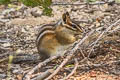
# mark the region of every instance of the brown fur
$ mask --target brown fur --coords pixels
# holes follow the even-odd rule
[[[37,38],[36,45],[37,43],[37,48],[42,58],[45,59],[51,56],[57,55],[59,54],[61,55],[70,45],[76,41],[76,36],[75,38],[76,34],[77,34],[81,35],[81,31],[82,31],[80,27],[79,29],[79,26],[74,23],[73,24],[70,18],[68,11],[67,13],[64,13],[62,17],[63,21],[64,22],[61,22],[58,24],[51,26],[53,25],[48,26],[50,25],[47,25],[41,28],[40,31],[40,32]],[[75,25],[75,27],[72,26]]]

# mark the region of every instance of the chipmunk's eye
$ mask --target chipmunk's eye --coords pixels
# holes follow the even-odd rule
[[[76,28],[76,25],[72,25],[73,28]]]
[[[77,29],[77,25],[73,24],[71,26],[76,29]]]
[[[74,30],[81,31],[82,33],[82,28],[77,24],[71,24],[71,25]]]

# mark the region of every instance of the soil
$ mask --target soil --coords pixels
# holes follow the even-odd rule
[[[46,16],[42,14],[42,8],[38,7],[31,8],[29,7],[24,6],[21,4],[22,5],[17,5],[14,7],[8,7],[10,6],[5,7],[4,5],[0,5],[0,79],[3,80],[9,79],[12,80],[22,80],[22,77],[24,77],[25,73],[29,71],[39,63],[39,62],[32,63],[28,62],[29,63],[24,62],[15,64],[10,62],[10,60],[8,61],[9,60],[1,61],[3,60],[11,54],[18,54],[22,53],[29,54],[34,54],[38,53],[36,47],[35,42],[39,29],[41,25],[46,24],[57,23],[57,21],[61,19],[62,14],[67,11],[70,13],[71,19],[77,22],[84,30],[83,37],[92,30],[95,29],[99,29],[82,44],[80,48],[81,48],[84,55],[87,56],[90,51],[92,47],[91,43],[95,42],[98,37],[102,32],[119,19],[120,19],[120,5],[118,4],[108,5],[110,4],[95,5],[91,5],[87,6],[86,4],[84,5],[77,5],[79,6],[73,5],[52,5],[51,7],[53,11],[51,16]],[[74,56],[73,57],[73,58],[77,58],[79,62],[79,66],[83,65],[83,67],[78,67],[75,73],[70,77],[66,80],[120,80],[120,62],[112,63],[110,62],[115,61],[119,61],[120,57],[120,24],[116,24],[108,33],[106,33],[103,37],[95,46],[90,56],[90,61],[80,62],[84,58],[80,51],[80,49],[79,48],[77,52],[78,54]],[[54,77],[50,80],[60,80],[67,76],[72,70],[74,67],[74,62],[73,60],[68,62],[68,64],[64,66],[60,72]],[[43,71],[50,68],[54,68],[60,64],[63,60],[63,58],[50,62],[47,66],[43,67]],[[109,65],[105,65],[97,67],[87,68],[89,67],[85,65],[87,64],[91,65],[94,64],[107,64]],[[79,4],[79,1],[74,2]],[[117,27],[117,28],[114,32],[113,30]],[[40,14],[36,16],[35,14]],[[18,9],[16,8],[21,7]],[[73,66],[71,67],[68,66]]]

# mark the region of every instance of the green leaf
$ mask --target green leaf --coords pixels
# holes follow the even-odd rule
[[[52,0],[44,0],[42,5],[44,8],[49,7],[50,7],[51,3],[52,5]]]
[[[44,8],[43,13],[43,15],[51,16],[52,14],[52,9],[50,8]]]
[[[52,12],[52,8],[51,10],[50,5],[52,4],[52,0],[20,0],[24,5],[33,7],[38,6],[42,6],[43,8],[43,14],[49,16],[51,16]]]
[[[24,5],[33,7],[37,6],[41,4],[41,0],[20,0]]]
[[[5,4],[9,4],[10,2],[10,0],[0,0],[0,5]]]

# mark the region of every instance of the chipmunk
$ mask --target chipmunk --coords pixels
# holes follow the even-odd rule
[[[36,43],[37,49],[39,54],[20,54],[16,55],[14,59],[13,58],[13,63],[26,62],[37,62],[39,59],[44,60],[52,56],[61,55],[63,55],[64,51],[68,48],[79,38],[81,38],[83,30],[82,27],[81,27],[70,19],[70,16],[68,12],[67,12],[62,15],[62,19],[55,24],[46,24],[40,27],[38,35],[36,39]]]
[[[50,24],[44,25],[40,28],[39,33],[37,37],[36,42],[37,49],[42,59],[44,60],[52,56],[61,55],[63,55],[64,51],[72,45],[70,44],[73,44],[77,39],[77,35],[81,35],[83,31],[81,27],[77,24],[73,22],[70,18],[70,16],[68,12],[67,12],[62,15],[62,19],[55,24],[54,25]]]

